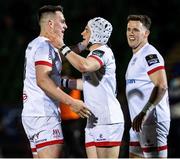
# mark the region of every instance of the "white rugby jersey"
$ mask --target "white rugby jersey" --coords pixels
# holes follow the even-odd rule
[[[100,63],[101,67],[98,71],[85,73],[83,75],[83,86],[84,100],[86,104],[95,116],[96,117],[98,117],[98,125],[103,124],[111,124],[115,123],[124,122],[123,114],[121,108],[120,104],[117,99],[116,96],[116,76],[115,72],[116,68],[114,56],[112,51],[108,46],[104,45],[90,52],[88,56],[95,58],[99,63]],[[88,121],[89,126],[93,121],[93,118],[89,118]]]
[[[129,109],[132,122],[136,115],[138,115],[145,105],[149,99],[154,86],[153,82],[150,80],[149,75],[161,69],[165,69],[164,66],[164,61],[162,57],[158,51],[151,45],[147,43],[136,53],[134,54],[129,63],[126,74],[126,94],[128,101]],[[150,114],[148,118],[153,121],[161,122],[162,121],[169,121],[170,119],[170,114],[168,96],[168,92],[167,90],[163,98],[160,102]]]
[[[56,84],[56,85],[60,86],[60,75],[62,68],[62,64],[61,59],[57,51],[49,42],[47,38],[39,36],[31,42],[29,44],[26,50],[25,61],[24,83],[23,94],[23,107],[22,116],[55,116],[59,114],[59,112],[58,108],[59,102],[54,100],[47,96],[43,90],[39,87],[37,85],[36,81],[36,77],[35,66],[38,65],[45,65],[51,67],[52,67],[52,72],[50,76],[50,77]]]

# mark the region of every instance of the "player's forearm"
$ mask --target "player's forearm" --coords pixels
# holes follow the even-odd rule
[[[157,105],[161,100],[165,94],[167,90],[167,86],[161,86],[163,85],[159,86],[155,86],[152,91],[151,95],[149,99],[149,102],[155,105]]]
[[[65,45],[59,50],[61,54],[62,53],[66,58],[73,66],[74,67],[79,71],[83,73],[84,72],[90,71],[91,67],[90,64],[87,59],[81,56],[80,56],[77,54],[67,46]]]
[[[50,78],[45,78],[43,79],[38,81],[37,85],[38,83],[38,85],[49,97],[53,98],[53,99],[66,104],[69,105],[73,105],[74,101],[72,97],[71,97],[63,91],[56,85],[55,84]]]
[[[72,51],[71,50],[71,54],[70,52],[66,57],[66,58],[73,66],[74,67],[79,71],[83,73],[83,72],[87,72],[88,70],[88,63],[87,59],[76,54]]]
[[[148,101],[144,107],[142,111],[145,113],[149,110],[153,109],[161,100],[164,96],[167,90],[167,86],[165,85],[158,85],[160,86],[155,86],[152,91],[151,95]]]

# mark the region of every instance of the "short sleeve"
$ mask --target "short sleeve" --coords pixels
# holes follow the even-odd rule
[[[144,60],[146,68],[147,74],[149,75],[159,70],[164,69],[164,60],[162,56],[158,53],[149,53],[151,54],[147,54],[144,56]]]
[[[52,57],[50,49],[50,47],[47,42],[45,42],[41,44],[37,49],[35,53],[35,66],[38,65],[45,65],[51,67],[52,67]]]
[[[95,59],[99,62],[101,66],[104,65],[104,60],[103,59],[105,52],[102,50],[96,50],[92,51],[89,55],[89,57],[91,57]]]

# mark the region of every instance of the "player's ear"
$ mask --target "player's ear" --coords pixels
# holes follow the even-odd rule
[[[148,30],[145,31],[145,36],[148,37],[150,33],[150,31]]]
[[[48,20],[48,24],[50,28],[53,28],[54,24],[52,20]]]

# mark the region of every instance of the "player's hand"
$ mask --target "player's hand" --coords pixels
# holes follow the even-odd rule
[[[55,48],[60,49],[64,44],[64,36],[62,32],[60,35],[54,34],[51,35],[50,41]]]
[[[78,114],[81,118],[89,118],[90,114],[91,116],[91,111],[87,108],[83,101],[75,99],[74,98],[75,101],[71,108],[72,110],[73,111]]]
[[[145,118],[145,114],[146,115],[144,112],[140,112],[134,119],[132,125],[132,129],[137,132],[140,132],[142,129],[142,125]]]
[[[88,120],[87,125],[88,128],[92,128],[95,127],[98,121],[98,119],[92,112]]]

